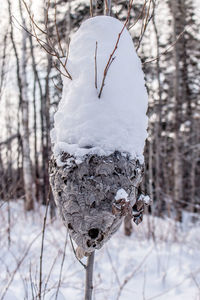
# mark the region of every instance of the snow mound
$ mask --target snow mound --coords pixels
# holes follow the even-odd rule
[[[143,159],[143,150],[146,137],[147,119],[146,113],[148,100],[141,63],[137,55],[130,35],[126,28],[121,35],[117,49],[114,54],[114,59],[108,71],[105,81],[105,85],[101,97],[98,97],[102,82],[104,70],[111,54],[115,47],[119,34],[123,27],[122,23],[114,18],[106,16],[98,16],[84,21],[78,31],[73,35],[71,40],[67,67],[73,79],[71,80],[63,76],[63,93],[58,109],[54,117],[54,128],[51,133],[51,138],[54,145],[54,154],[59,165],[59,158],[62,152],[67,152],[80,160],[85,154],[109,155],[115,151],[119,151],[129,155],[133,158],[138,158],[142,163]],[[97,53],[96,57],[97,65],[97,90],[95,87],[95,57],[96,41],[97,43]]]

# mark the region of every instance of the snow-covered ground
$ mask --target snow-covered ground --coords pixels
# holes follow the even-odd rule
[[[94,290],[94,300],[143,300],[158,299],[183,300],[200,299],[200,226],[194,225],[190,227],[187,226],[181,230],[172,221],[146,217],[143,223],[138,226],[134,226],[134,234],[130,237],[123,236],[123,228],[106,244],[104,248],[96,252],[95,263]],[[34,213],[30,212],[25,215],[22,202],[10,202],[10,247],[8,247],[9,228],[8,223],[8,205],[4,203],[0,211],[0,299],[8,300],[37,299],[39,285],[41,244],[43,220],[45,212],[44,207]],[[75,300],[80,300],[84,298],[84,270],[75,257],[69,239],[67,239],[65,255],[63,257],[66,237],[66,230],[58,218],[51,223],[48,217],[44,242],[44,249],[42,263],[42,299]],[[154,230],[154,240],[147,235]],[[59,285],[58,298],[56,295]]]

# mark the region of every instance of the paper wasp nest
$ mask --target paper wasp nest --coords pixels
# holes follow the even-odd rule
[[[117,231],[125,215],[132,215],[136,223],[140,223],[142,216],[144,202],[139,200],[138,189],[142,179],[143,171],[143,167],[138,160],[132,160],[127,156],[123,156],[120,152],[116,152],[108,156],[87,155],[81,163],[77,164],[75,158],[66,153],[62,153],[61,160],[65,165],[58,167],[53,157],[50,164],[50,180],[55,200],[65,225],[69,230],[71,237],[75,240],[76,244],[84,250],[84,252],[88,253],[101,248],[106,241]],[[120,198],[120,190],[122,192]]]

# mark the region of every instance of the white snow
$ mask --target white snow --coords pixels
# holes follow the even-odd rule
[[[96,251],[94,275],[94,300],[101,300],[145,300],[151,300],[155,299],[164,300],[199,300],[200,272],[200,253],[199,249],[200,241],[200,224],[191,224],[187,222],[181,231],[180,225],[168,219],[164,220],[145,216],[141,227],[134,226],[134,231],[132,237],[125,237],[122,227],[101,250]],[[0,222],[1,226],[0,233],[0,299],[8,286],[4,300],[38,299],[39,273],[39,267],[43,218],[45,213],[45,208],[35,212],[29,212],[25,215],[23,208],[23,202],[10,202],[11,222],[10,230],[11,240],[10,248],[8,245],[8,207],[6,203],[0,209]],[[48,216],[44,244],[42,282],[42,300],[54,300],[58,286],[65,242],[66,230],[59,219],[51,223]],[[68,238],[63,268],[57,300],[82,300],[84,293],[84,282],[85,272],[83,268],[75,258]],[[151,237],[151,231],[154,231],[154,241]],[[16,265],[21,262],[19,269]]]
[[[141,194],[139,198],[139,200],[143,201],[143,203],[147,204],[145,205],[150,205],[151,201],[150,197],[147,195],[145,195]]]
[[[108,155],[117,150],[125,154],[129,154],[133,158],[137,157],[143,162],[143,151],[145,140],[147,136],[147,119],[146,112],[148,99],[140,60],[137,55],[130,35],[126,28],[124,30],[119,41],[118,47],[114,55],[114,60],[110,66],[105,80],[105,84],[100,100],[98,96],[103,77],[103,73],[110,56],[114,49],[120,32],[123,27],[123,23],[114,18],[105,16],[98,16],[84,21],[78,31],[72,36],[70,46],[67,67],[73,79],[73,81],[63,76],[63,93],[58,110],[55,114],[54,119],[54,128],[51,133],[51,138],[54,145],[54,153],[59,164],[59,156],[64,150],[78,158],[82,158],[86,154],[94,153],[100,155]],[[96,41],[97,43],[97,83],[98,89],[95,88],[95,55]]]
[[[116,194],[115,199],[117,201],[123,199],[125,199],[125,201],[128,201],[128,195],[126,191],[122,188],[118,190]]]

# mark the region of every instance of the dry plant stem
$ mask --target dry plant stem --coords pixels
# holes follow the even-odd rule
[[[21,28],[26,31],[29,35],[33,37],[38,41],[42,43],[48,47],[49,49],[50,47],[46,42],[39,38],[38,39],[38,35],[37,37],[28,30],[21,24],[19,22],[14,16],[12,16],[12,20],[13,18]],[[43,48],[47,53],[53,56],[57,56],[49,52],[46,51],[49,51],[45,48]],[[33,23],[32,25],[32,30],[33,28]],[[12,23],[14,24],[13,20]],[[41,44],[40,46],[42,47]]]
[[[56,0],[55,1],[55,11],[54,18],[56,30],[57,38],[59,47],[61,51],[63,57],[64,55],[65,57],[64,52],[64,51],[62,47],[61,42],[59,31],[58,29],[56,16],[57,14],[57,4]]]
[[[150,63],[155,61],[163,55],[169,52],[179,40],[188,28],[188,25],[178,36],[176,40],[170,45],[169,44],[169,48],[168,46],[167,49],[161,53],[160,54],[160,55],[148,61],[145,61],[143,64],[143,65],[147,63]]]
[[[42,236],[41,248],[40,259],[40,263],[39,280],[39,286],[38,299],[41,300],[42,283],[42,270],[43,272],[42,267],[43,259],[44,243],[44,239],[46,226],[46,222],[48,210],[49,202],[49,196],[48,194],[48,199],[47,201],[45,214],[43,223]],[[50,195],[50,190],[49,193]]]
[[[93,17],[93,2],[94,1],[90,0],[90,16]]]
[[[106,66],[104,70],[103,77],[101,85],[100,91],[98,95],[98,98],[100,98],[105,84],[105,80],[107,75],[108,70],[114,59],[114,57],[113,57],[117,49],[119,42],[121,36],[125,28],[126,27],[130,17],[130,13],[133,1],[134,0],[130,0],[129,2],[129,6],[128,13],[126,20],[123,27],[121,31],[118,35],[118,38],[113,51],[110,56]]]
[[[98,42],[96,41],[95,56],[95,88],[97,89],[98,88],[97,85],[97,50]]]
[[[76,253],[72,240],[71,236],[69,235],[70,240],[73,251],[76,258],[82,266],[86,269],[88,267],[83,263],[82,262],[77,256]]]
[[[45,31],[38,26],[34,19],[34,17],[35,16],[31,15],[31,12],[26,3],[25,0],[22,0],[30,19],[33,32],[33,34],[27,30],[27,29],[20,25],[23,29],[36,39],[41,48],[51,56],[57,58],[57,59],[64,70],[64,72],[63,72],[54,64],[55,68],[57,69],[60,74],[72,80],[72,77],[68,71],[66,67],[66,65],[68,57],[68,52],[66,58],[65,63],[63,63],[61,58],[65,57],[63,47],[62,49],[61,41],[58,29],[56,18],[56,8],[57,4],[55,0],[55,8],[54,21],[56,30],[56,34],[59,47],[60,50],[62,55],[60,56],[58,51],[53,44],[53,43],[50,38],[48,32],[48,18],[50,3],[50,1],[48,1],[46,13],[45,26]],[[44,34],[46,36],[47,42],[44,41],[39,38],[36,29],[38,29],[40,33]]]
[[[42,33],[46,35],[47,35],[47,32],[46,32],[40,28],[34,20],[34,17],[32,16],[27,4],[26,4],[25,0],[22,0],[23,3],[25,7],[30,19],[32,24],[34,24],[35,27]]]
[[[63,251],[63,255],[61,265],[59,277],[59,280],[56,293],[55,300],[57,300],[58,296],[59,289],[60,289],[62,274],[63,267],[65,259],[65,254],[66,250],[68,233],[66,235],[64,247]]]
[[[30,243],[28,246],[21,259],[17,264],[16,268],[15,269],[12,273],[10,278],[9,279],[7,284],[2,293],[0,297],[0,300],[3,300],[9,288],[12,283],[15,276],[21,265],[28,254],[31,247],[36,240],[37,240],[41,233],[39,233]]]
[[[84,300],[92,300],[93,284],[93,271],[94,261],[95,251],[93,251],[89,256],[87,259],[86,275],[85,290],[85,296]]]
[[[151,4],[152,0],[150,0],[149,3],[148,9],[147,11],[146,18],[144,17],[141,29],[141,33],[139,38],[138,47],[137,45],[136,50],[137,52],[140,47],[141,42],[145,33],[147,26],[149,23],[152,17],[152,16],[149,18]]]
[[[53,262],[47,278],[45,284],[43,294],[43,300],[44,300],[47,288],[48,283],[51,275],[52,273],[52,271],[58,258],[59,254],[59,251]]]
[[[141,268],[145,262],[146,260],[149,256],[153,250],[154,247],[152,247],[149,252],[145,255],[143,259],[138,266],[134,269],[132,273],[131,273],[125,278],[123,282],[120,286],[117,297],[117,300],[119,300],[122,292],[125,286],[133,277]]]
[[[136,20],[134,23],[135,24],[133,24],[128,28],[129,30],[136,25],[139,20],[143,15],[144,14],[144,10],[148,1],[149,0],[146,0],[143,6],[141,11]]]

